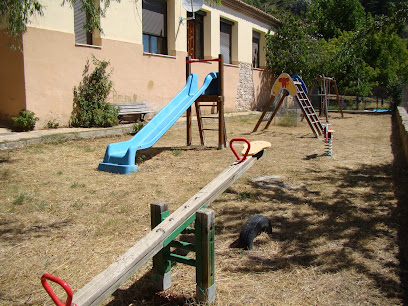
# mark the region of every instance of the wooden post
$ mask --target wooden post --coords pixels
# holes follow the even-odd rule
[[[200,142],[202,146],[204,146],[206,145],[204,133],[203,128],[202,115],[201,113],[200,102],[198,98],[195,102],[196,115],[198,128],[199,130]]]
[[[340,100],[338,91],[337,84],[335,79],[333,79],[334,86],[336,98],[339,108],[339,109],[341,113],[341,117],[344,118],[343,111],[342,109]]]
[[[333,86],[335,93],[336,98],[342,118],[344,117],[341,105],[336,80],[333,78],[322,75],[315,78],[311,91],[309,91],[309,97],[312,102],[312,96],[318,96],[320,100],[319,116],[322,116],[323,112],[325,113],[326,120],[328,123],[328,109],[329,105],[328,100],[332,95],[330,92],[331,86]],[[313,91],[317,82],[318,93],[313,95]]]
[[[224,113],[224,101],[223,96],[219,96],[221,97],[218,97],[218,102],[217,102],[219,105],[218,109],[219,111],[219,119],[218,117],[219,123],[218,121],[219,126],[218,149],[224,149],[222,148],[226,147],[226,131]]]
[[[186,118],[187,138],[187,146],[188,146],[192,145],[192,115],[191,106],[187,109]],[[187,62],[191,60],[191,57],[189,56],[187,57],[186,58],[186,80],[187,80],[191,73],[191,63]]]
[[[171,286],[171,271],[170,273],[171,265],[171,260],[165,260],[166,254],[170,253],[170,246],[166,246],[159,252],[153,257],[153,266],[152,270],[153,274],[153,285],[156,291],[163,291],[167,289]],[[153,229],[157,226],[169,215],[168,204],[160,202],[158,203],[152,203],[150,207],[151,209],[151,228]]]
[[[218,149],[222,149],[227,146],[226,141],[226,131],[224,113],[224,68],[223,55],[219,53],[218,72],[218,96],[219,96],[217,100],[219,116],[219,144]]]
[[[196,232],[195,236],[196,254],[196,284],[197,282],[196,291],[197,299],[199,302],[214,303],[216,295],[215,278],[214,276],[215,270],[215,214],[213,210],[209,209],[199,209],[196,214],[195,230]]]
[[[253,132],[256,132],[259,126],[263,120],[264,117],[272,105],[275,100],[275,98],[272,94],[268,104],[266,106],[257,123],[253,130]]]
[[[329,92],[330,80],[327,78],[323,76],[324,92],[324,100],[325,112],[326,122],[329,122],[328,114],[329,102],[329,98],[328,96]]]

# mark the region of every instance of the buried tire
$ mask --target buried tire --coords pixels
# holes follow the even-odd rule
[[[271,221],[267,217],[259,215],[254,216],[250,217],[242,229],[240,234],[238,246],[242,248],[249,250],[253,249],[253,242],[256,236],[262,232],[267,232],[270,236],[272,233],[272,228]]]

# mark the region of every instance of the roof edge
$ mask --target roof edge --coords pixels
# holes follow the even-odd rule
[[[255,7],[240,0],[222,0],[222,5],[229,8],[233,9],[250,17],[251,17],[275,27],[279,27],[283,24],[282,23],[279,19]]]

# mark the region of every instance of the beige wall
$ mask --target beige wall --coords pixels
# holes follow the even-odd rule
[[[267,70],[257,69],[253,69],[254,94],[255,95],[254,104],[252,108],[254,110],[263,110],[266,105],[269,101],[271,97],[272,86],[273,86],[275,79],[271,71]]]
[[[233,46],[232,51],[232,64],[237,64],[240,62],[252,63],[252,31],[255,30],[261,34],[261,46],[265,46],[265,34],[271,29],[269,25],[253,18],[245,15],[243,13],[237,12],[226,6],[222,5],[215,5],[214,8],[204,5],[205,9],[211,10],[215,20],[211,23],[212,33],[217,33],[218,35],[213,35],[213,41],[212,56],[215,58],[220,51],[219,47],[219,27],[220,29],[219,20],[220,17],[234,22],[232,29],[232,42]],[[260,54],[260,63],[261,67],[266,67],[266,55],[262,47],[262,51]]]
[[[64,6],[61,5],[62,1],[50,0],[41,0],[41,4],[43,4],[45,8],[44,11],[44,15],[42,16],[37,15],[32,17],[28,26],[31,27],[52,30],[61,32],[72,33],[74,32],[73,23],[74,18],[74,14],[73,10],[67,2]]]
[[[93,48],[74,45],[74,38],[73,34],[30,28],[24,37],[24,58],[27,108],[34,111],[40,119],[36,126],[41,127],[50,120],[58,120],[62,125],[67,124],[72,110],[73,87],[78,85],[82,78],[82,73],[87,59],[91,59],[91,55],[95,55],[99,59],[109,60],[113,69],[112,79],[114,83],[114,89],[109,97],[110,101],[116,100],[116,102],[133,100],[148,102],[153,109],[157,110],[167,103],[170,96],[174,96],[178,90],[177,84],[185,84],[185,69],[184,60],[185,56],[170,57],[143,55],[142,45],[105,39],[102,48]],[[171,75],[171,82],[167,81]]]
[[[56,120],[63,125],[67,125],[72,109],[72,94],[73,87],[78,85],[87,59],[91,52],[101,59],[99,50],[80,47],[75,47],[74,35],[72,34],[34,28],[28,28],[27,32],[24,36],[24,55],[25,77],[26,103],[27,109],[34,111],[40,120],[35,127],[41,128],[50,120]]]
[[[103,30],[102,39],[108,39],[134,43],[138,44],[142,44],[142,1],[134,1],[124,0],[119,3],[115,1],[112,1],[106,13],[106,17],[101,19],[101,25]]]
[[[204,58],[216,58],[220,51],[220,17],[219,13],[215,10],[211,10],[205,6],[203,8],[208,10],[207,15],[204,19]],[[209,47],[206,47],[208,43]]]
[[[114,87],[109,97],[109,102],[123,102],[144,101],[155,111],[160,110],[185,84],[185,59],[187,52],[186,12],[182,7],[180,0],[168,0],[168,56],[147,54],[143,54],[142,37],[142,14],[141,1],[130,1],[112,2],[105,17],[101,20],[104,31],[101,35],[102,42],[100,47],[75,45],[73,8],[66,4],[63,8],[57,0],[43,0],[46,7],[44,16],[34,17],[24,37],[24,53],[14,53],[8,49],[0,49],[2,58],[12,59],[6,63],[11,69],[2,70],[0,77],[5,81],[0,83],[0,114],[14,114],[24,107],[35,112],[40,119],[36,127],[41,128],[50,120],[55,120],[62,125],[67,125],[72,111],[73,87],[78,85],[82,78],[82,73],[87,59],[94,55],[99,59],[109,60],[114,70],[112,76]],[[226,18],[235,22],[233,33],[233,63],[251,62],[252,54],[252,31],[267,32],[267,25],[252,19],[225,7],[210,7],[205,5],[203,9],[208,13],[204,19],[205,58],[216,58],[219,53],[219,39],[220,17]],[[224,65],[225,82],[225,111],[236,111],[235,103],[239,79],[240,69],[238,65]],[[267,102],[270,89],[263,70],[255,69],[253,72],[255,100],[253,104],[260,105]],[[192,71],[199,73],[199,87],[209,71],[218,71],[218,63],[201,63],[193,65]],[[3,73],[12,69],[12,75]],[[261,45],[264,40],[264,33],[261,37]],[[180,18],[185,18],[181,23]]]
[[[0,120],[8,120],[13,116],[14,116],[21,110],[25,108],[24,74],[23,54],[19,49],[14,50],[9,47],[9,37],[2,31],[0,31],[0,59],[2,59],[2,63],[0,71]]]
[[[86,61],[93,54],[99,59],[109,60],[113,69],[112,79],[115,84],[109,98],[109,102],[128,102],[145,101],[153,110],[158,111],[171,100],[185,84],[185,58],[187,54],[182,52],[174,56],[164,56],[144,54],[141,45],[104,39],[102,49],[79,46],[73,44],[74,39],[72,34],[30,28],[24,38],[24,43],[27,47],[24,51],[24,58],[27,108],[35,112],[40,119],[36,126],[42,128],[49,120],[57,120],[62,125],[67,125],[72,109],[73,87],[78,85],[82,78],[82,74]],[[226,100],[225,110],[234,111],[236,88],[239,70],[236,66],[224,68],[226,84],[225,93]],[[201,86],[206,74],[212,71],[218,71],[218,63],[196,63],[191,70],[199,75],[199,86]]]

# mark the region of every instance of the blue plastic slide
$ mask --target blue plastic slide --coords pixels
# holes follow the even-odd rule
[[[201,88],[198,90],[198,77],[196,73],[191,74],[188,78],[185,87],[151,120],[134,136],[130,140],[122,142],[109,144],[106,150],[103,162],[99,163],[98,170],[115,173],[125,174],[129,174],[137,171],[137,165],[135,165],[136,154],[137,150],[148,148],[154,145],[160,138],[180,117],[191,105],[209,86],[213,79],[217,79],[217,73],[211,72],[206,77]]]

